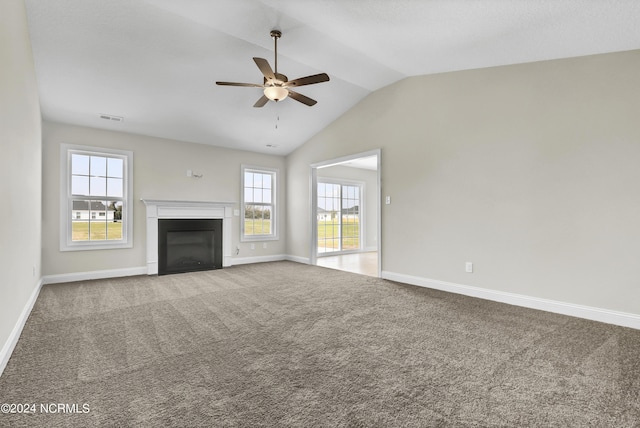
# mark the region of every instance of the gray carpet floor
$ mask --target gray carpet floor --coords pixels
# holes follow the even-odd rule
[[[145,276],[44,286],[0,382],[0,403],[33,403],[38,406],[34,414],[0,414],[0,426],[59,427],[111,426],[312,427],[431,427],[445,426],[640,427],[640,331],[421,288],[288,261],[231,267],[222,270],[157,277]],[[75,404],[74,413],[42,413],[39,405]]]

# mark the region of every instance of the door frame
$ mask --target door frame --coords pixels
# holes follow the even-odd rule
[[[382,267],[382,230],[381,225],[382,221],[381,198],[381,148],[372,150],[314,163],[310,165],[310,204],[311,208],[310,223],[311,227],[310,264],[317,265],[317,241],[318,237],[317,224],[317,171],[319,168],[343,164],[354,160],[367,157],[376,156],[377,160],[377,180],[376,205],[378,212],[377,226],[378,268],[378,277],[381,277]]]

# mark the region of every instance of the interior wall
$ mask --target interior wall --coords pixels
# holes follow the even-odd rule
[[[378,218],[377,190],[378,186],[377,181],[377,171],[368,170],[360,168],[349,167],[338,165],[320,168],[317,171],[318,182],[323,178],[336,179],[341,179],[360,182],[364,184],[364,209],[362,213],[364,245],[363,250],[367,250],[372,251],[377,249],[378,243],[377,236],[378,230],[377,226]]]
[[[43,203],[45,208],[43,219],[43,275],[50,275],[118,269],[146,267],[146,207],[140,198],[153,199],[234,202],[235,208],[240,209],[241,164],[279,169],[277,204],[280,213],[278,223],[279,241],[267,241],[268,249],[258,244],[252,251],[249,243],[240,242],[240,217],[233,216],[232,235],[233,249],[240,248],[239,254],[234,254],[234,259],[286,254],[286,234],[284,225],[286,188],[284,179],[285,157],[261,154],[99,129],[44,122],[43,127]],[[134,151],[134,247],[129,249],[60,252],[59,248],[60,148],[61,143],[129,150]],[[203,178],[187,177],[187,170],[202,174]]]
[[[0,181],[0,199],[2,205],[0,219],[0,350],[7,344],[14,327],[18,324],[22,312],[39,283],[40,276],[41,230],[41,119],[36,78],[23,1],[7,1],[0,4],[0,151],[0,169],[2,177]],[[3,367],[0,360],[0,374]]]
[[[636,116],[640,106],[637,90],[640,86],[640,50],[409,78],[375,92],[287,157],[287,178],[289,185],[288,252],[296,256],[307,257],[310,229],[308,172],[310,164],[381,147],[382,196],[392,196],[392,204],[382,206],[382,271],[623,312],[640,314],[640,276],[636,268],[640,253],[640,125]],[[465,262],[474,262],[474,273],[465,273]]]

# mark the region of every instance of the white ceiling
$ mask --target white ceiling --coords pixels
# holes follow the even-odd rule
[[[628,50],[640,48],[640,0],[195,0],[26,0],[43,119],[47,120],[281,155],[288,154],[372,92],[409,76]],[[251,57],[264,57],[273,65],[273,41],[268,34],[275,28],[284,33],[278,44],[278,71],[292,79],[326,71],[331,82],[301,87],[297,91],[319,101],[311,108],[290,99],[257,108],[251,107],[261,95],[261,89],[215,86],[215,80],[262,83],[262,76]],[[101,113],[124,117],[123,123],[100,119]]]

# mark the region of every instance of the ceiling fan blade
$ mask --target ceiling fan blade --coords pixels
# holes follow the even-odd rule
[[[264,94],[253,106],[254,107],[263,107],[269,100]]]
[[[285,83],[284,87],[295,87],[313,84],[329,81],[329,76],[325,73],[318,74],[295,79]]]
[[[311,106],[316,105],[317,101],[298,93],[293,91],[289,90],[289,97],[293,98],[295,100],[307,105],[307,106]]]
[[[245,83],[229,82],[217,81],[216,83],[217,85],[228,86],[233,86],[252,87],[262,87],[264,86],[259,84]]]
[[[271,67],[266,59],[254,57],[253,59],[256,64],[265,77],[269,80],[271,80],[275,79],[275,75]]]

